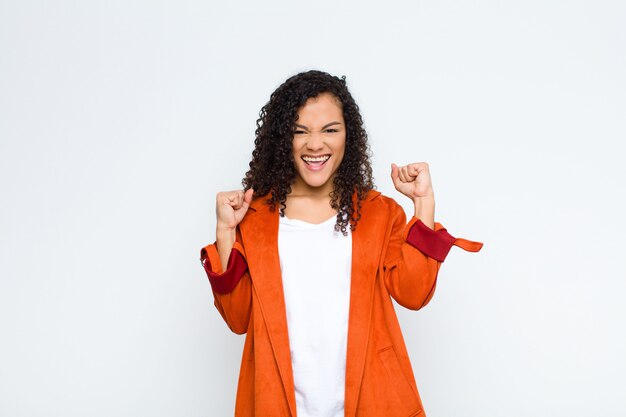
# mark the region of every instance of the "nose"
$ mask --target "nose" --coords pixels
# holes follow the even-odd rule
[[[322,135],[316,132],[311,132],[307,140],[306,145],[307,149],[311,150],[312,151],[320,150],[324,147],[324,143]]]

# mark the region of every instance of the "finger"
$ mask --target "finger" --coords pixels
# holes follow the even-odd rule
[[[231,206],[233,203],[233,198],[231,193],[227,192],[223,192],[223,193],[218,194],[217,200],[220,205],[227,205]]]
[[[397,187],[400,181],[398,175],[398,166],[393,163],[391,163],[391,178],[394,185],[395,186]]]
[[[254,194],[254,190],[251,188],[245,192],[242,203],[242,207],[246,210],[247,210],[252,200],[253,194]]]
[[[231,208],[235,208],[236,202],[234,201],[234,197],[230,196],[229,196],[224,200],[223,204],[226,205],[230,206]]]
[[[403,173],[401,168],[398,168],[398,179],[399,177],[401,182],[406,182],[406,178],[404,178],[404,173]]]
[[[218,194],[218,202],[223,205],[227,205],[232,207],[236,205],[237,201],[237,196],[236,192],[223,192]]]
[[[410,166],[408,165],[404,167],[404,171],[405,177],[407,180],[407,182],[412,182],[416,177],[416,175],[413,175],[410,170]]]
[[[402,181],[402,182],[407,183],[405,182],[410,182],[410,180],[408,177],[406,170],[406,166],[404,166],[399,169],[399,175]]]
[[[426,162],[421,162],[416,164],[417,169],[418,173],[426,172],[429,173],[429,164]]]
[[[234,194],[232,207],[235,209],[237,209],[241,208],[244,200],[244,192],[239,190]]]

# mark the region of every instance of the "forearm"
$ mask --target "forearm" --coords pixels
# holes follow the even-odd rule
[[[236,228],[231,228],[221,227],[219,224],[216,228],[216,244],[220,259],[223,271],[227,270],[228,260],[236,239]]]
[[[434,196],[430,196],[426,197],[417,197],[413,199],[415,211],[414,212],[414,216],[421,220],[425,225],[434,230],[434,219],[435,203]]]

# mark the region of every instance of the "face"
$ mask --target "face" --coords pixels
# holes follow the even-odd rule
[[[296,179],[291,191],[300,194],[311,194],[328,195],[333,189],[333,179],[343,159],[345,150],[346,132],[341,102],[329,93],[323,93],[310,99],[298,110],[298,119],[294,127],[293,151],[296,173]]]

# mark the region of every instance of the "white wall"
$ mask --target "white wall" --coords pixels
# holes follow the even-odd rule
[[[370,5],[355,1],[297,3],[285,1],[222,4],[196,1],[37,2],[0,1],[0,416],[232,416],[243,338],[230,333],[213,306],[209,284],[198,260],[200,248],[214,239],[214,198],[216,191],[237,188],[249,162],[257,113],[283,79],[303,69],[319,68],[347,78],[370,133],[377,187],[410,209],[410,202],[392,189],[389,163],[430,162],[437,200],[436,218],[454,235],[486,243],[479,255],[454,248],[441,270],[436,296],[422,312],[398,311],[428,417],[624,416],[626,383],[626,264],[623,258],[625,222],[623,143],[626,138],[626,5],[620,1],[424,1]]]

